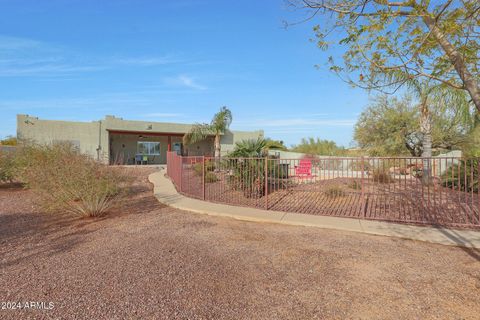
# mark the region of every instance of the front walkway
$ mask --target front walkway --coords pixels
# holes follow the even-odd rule
[[[155,172],[149,176],[149,180],[154,184],[154,194],[159,201],[174,208],[209,215],[229,217],[241,220],[316,227],[341,230],[416,240],[447,245],[461,246],[473,248],[480,248],[480,232],[476,231],[417,226],[350,218],[342,218],[265,210],[212,203],[186,197],[178,193],[172,183],[165,175],[165,168],[161,168],[159,172]]]

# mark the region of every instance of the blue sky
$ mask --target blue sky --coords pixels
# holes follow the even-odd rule
[[[244,0],[240,1],[196,0],[147,1],[143,0],[50,0],[46,1],[0,0],[0,137],[15,134],[17,113],[28,114],[48,119],[92,121],[110,114],[129,119],[174,122],[208,122],[212,115],[224,104],[235,114],[232,129],[245,130],[264,129],[266,136],[283,140],[289,145],[298,143],[302,137],[312,136],[333,140],[348,147],[352,140],[352,129],[357,117],[368,102],[368,94],[360,89],[352,89],[325,68],[315,69],[314,64],[324,65],[330,52],[322,52],[309,40],[313,35],[311,22],[284,29],[282,21],[298,21],[301,16],[287,8],[282,0]]]

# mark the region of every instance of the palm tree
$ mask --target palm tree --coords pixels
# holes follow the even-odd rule
[[[189,132],[184,135],[183,140],[184,144],[187,145],[195,143],[206,139],[210,135],[215,135],[214,147],[215,145],[215,156],[216,160],[220,159],[221,146],[220,141],[220,137],[229,127],[232,121],[232,114],[230,110],[224,105],[214,116],[210,124],[204,123],[197,123],[193,125]]]
[[[271,150],[288,151],[288,148],[287,148],[282,140],[274,140],[270,138],[266,138],[265,141],[267,150]]]
[[[236,158],[245,158],[264,157],[268,155],[267,140],[260,137],[256,139],[250,139],[244,140],[237,142],[233,151],[228,155]]]
[[[430,174],[429,165],[430,161],[428,158],[432,157],[432,124],[433,120],[430,106],[441,112],[445,112],[450,111],[460,115],[461,121],[464,125],[473,122],[468,101],[465,94],[442,85],[433,85],[428,81],[422,81],[412,80],[410,85],[419,100],[420,118],[420,131],[422,139],[422,152],[421,157],[424,158],[423,163],[423,181],[428,184],[430,180]]]

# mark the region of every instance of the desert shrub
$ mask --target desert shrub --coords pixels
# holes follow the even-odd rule
[[[245,196],[251,198],[256,198],[264,196],[265,176],[265,172],[264,168],[265,163],[265,159],[234,159],[229,162],[229,166],[228,170],[231,174],[227,181],[233,190],[242,190]]]
[[[341,186],[337,185],[330,185],[332,186],[328,186],[324,192],[327,197],[331,197],[332,198],[337,197],[341,197],[346,196],[346,193]]]
[[[334,141],[324,140],[317,138],[309,137],[311,138],[302,138],[300,145],[293,146],[292,151],[297,152],[309,154],[320,155],[340,156],[345,154],[346,152],[345,148],[337,145]]]
[[[248,159],[240,158],[234,158],[225,161],[223,166],[229,173],[227,177],[227,182],[232,190],[241,190],[247,198],[258,198],[265,195],[265,158],[252,158]],[[267,174],[270,183],[274,183],[275,179],[283,179],[288,178],[288,165],[270,157],[268,160]]]
[[[197,163],[192,166],[192,167],[194,171],[197,175],[202,175],[203,173],[203,163]]]
[[[355,158],[355,159],[349,162],[349,169],[353,171],[367,171],[371,169],[371,166],[367,159],[364,159],[363,161],[359,158]]]
[[[40,202],[45,210],[55,212],[64,211],[78,215],[91,217],[103,215],[109,209],[118,204],[127,191],[132,178],[122,169],[107,166],[97,162],[87,155],[80,154],[76,148],[69,144],[57,144],[41,146],[32,145],[23,147],[18,156],[18,177],[39,196]]]
[[[355,180],[353,180],[349,185],[350,188],[356,190],[360,190],[361,188],[361,183],[359,181]]]
[[[480,176],[479,171],[480,159],[468,159],[466,160],[460,160],[458,164],[454,164],[449,167],[442,175],[441,180],[443,186],[457,190],[469,192],[479,192],[479,180]]]
[[[205,176],[205,182],[208,183],[212,183],[218,181],[218,177],[214,174],[216,173],[211,172],[207,172]]]
[[[4,153],[0,153],[0,182],[13,182],[15,178],[16,165],[15,156],[13,153],[9,153],[5,152]]]
[[[237,176],[233,174],[229,174],[231,175],[227,175],[227,183],[233,191],[234,190],[240,190],[241,188],[241,182],[238,176]]]
[[[0,141],[0,145],[9,146],[17,146],[18,142],[17,138],[13,136],[8,136],[1,140]]]
[[[372,172],[372,178],[374,182],[385,183],[389,183],[393,182],[393,179],[390,172],[388,168],[380,167],[376,167]]]
[[[214,161],[208,160],[206,160],[205,163],[205,172],[207,173],[215,170],[215,165]],[[203,162],[201,162],[193,165],[193,169],[197,175],[203,175]]]
[[[211,160],[207,160],[205,164],[205,167],[206,171],[214,171],[216,167],[215,162]]]

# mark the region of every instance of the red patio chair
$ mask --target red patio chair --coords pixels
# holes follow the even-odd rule
[[[312,162],[309,160],[301,159],[298,166],[294,166],[295,172],[295,176],[297,176],[299,178],[310,178],[313,176],[312,173]]]

